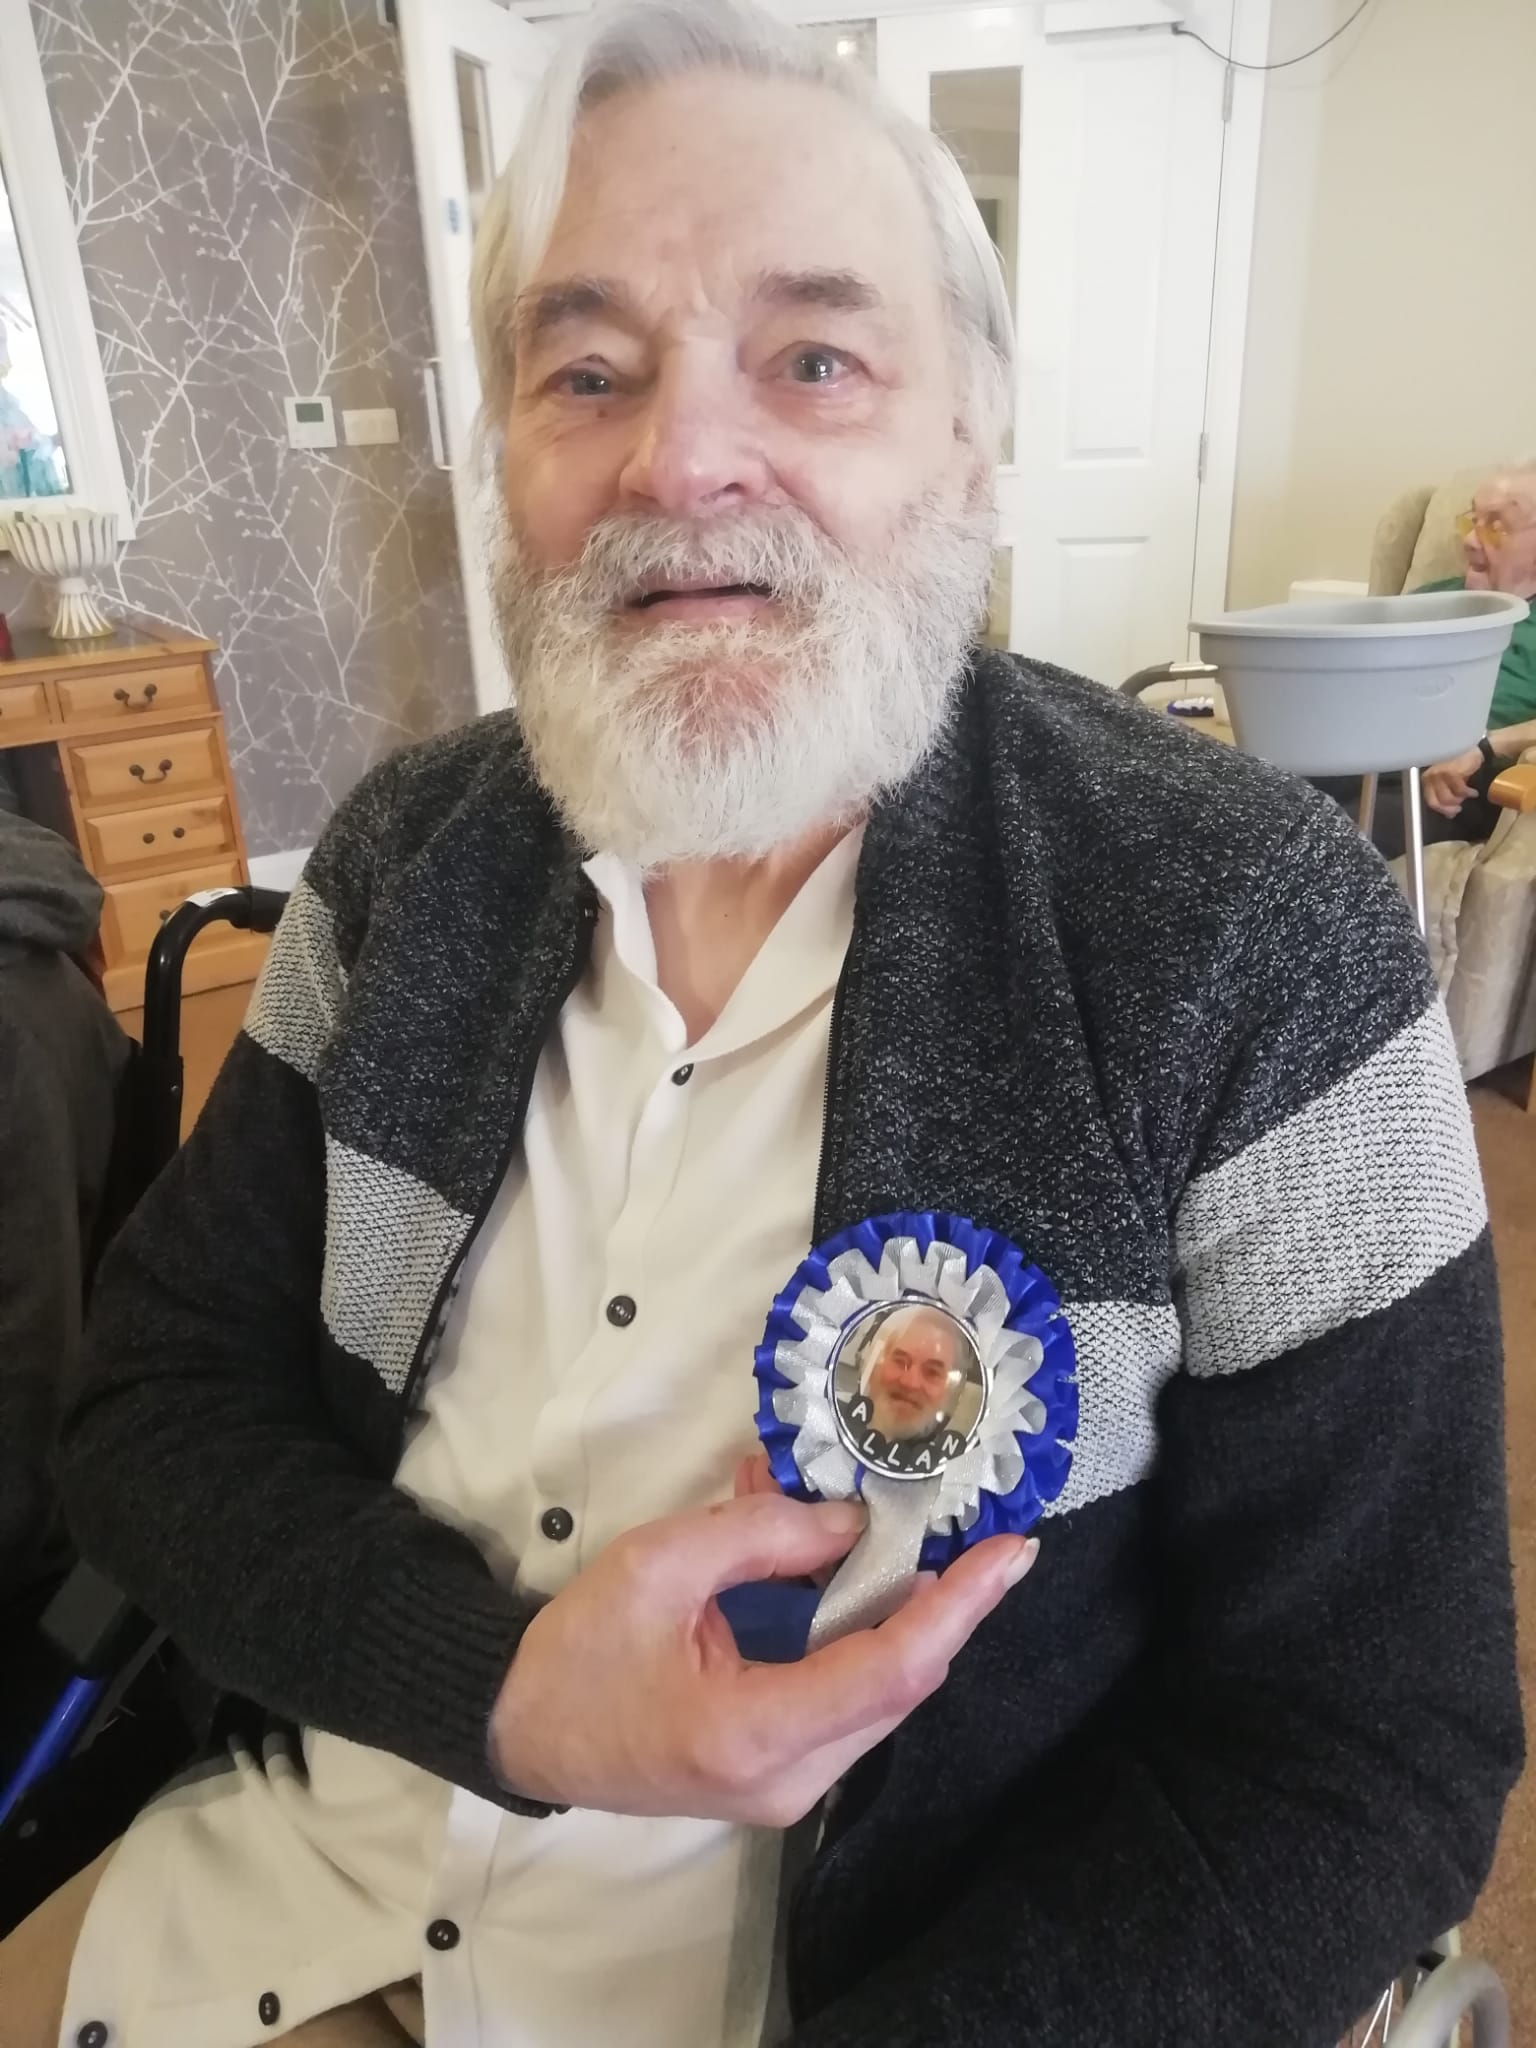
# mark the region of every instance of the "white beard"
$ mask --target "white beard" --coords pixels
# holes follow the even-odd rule
[[[879,1397],[872,1402],[871,1424],[887,1441],[904,1442],[937,1436],[947,1418],[942,1411],[922,1410],[915,1413]]]
[[[623,514],[599,523],[573,567],[540,577],[504,525],[493,550],[493,594],[519,718],[536,772],[576,837],[648,869],[686,860],[761,857],[819,827],[850,821],[914,770],[942,726],[988,596],[993,526],[991,511],[954,516],[924,501],[912,507],[877,563],[861,569],[802,512],[790,507],[722,515],[702,524]],[[739,623],[635,625],[615,617],[638,592],[684,578],[719,585],[766,585],[779,600],[772,615]]]

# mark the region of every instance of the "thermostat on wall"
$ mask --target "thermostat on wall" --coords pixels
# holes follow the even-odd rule
[[[337,443],[333,404],[329,398],[288,396],[284,401],[287,424],[287,437],[290,447],[302,449],[335,448]]]

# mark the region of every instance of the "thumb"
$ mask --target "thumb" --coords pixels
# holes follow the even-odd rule
[[[746,1496],[673,1519],[671,1529],[680,1586],[699,1604],[722,1589],[764,1579],[802,1577],[845,1555],[866,1526],[866,1510],[857,1502],[800,1503],[774,1492]]]

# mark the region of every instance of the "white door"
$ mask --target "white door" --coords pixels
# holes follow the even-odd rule
[[[474,230],[491,184],[506,161],[552,45],[548,34],[511,14],[496,0],[398,0],[399,23],[437,355],[423,370],[435,458],[451,475],[478,707],[485,712],[509,702],[509,685],[496,640],[484,564],[483,476],[476,457],[475,422],[481,397],[469,326],[469,281]]]
[[[875,56],[880,79],[908,111],[945,135],[961,157],[1008,267],[1020,340],[1014,437],[998,479],[1000,562],[993,621],[995,639],[1114,684],[1145,664],[1185,656],[1193,585],[1223,141],[1224,63],[1169,25],[1179,19],[1219,48],[1227,47],[1232,0],[1190,0],[1175,9],[1157,0],[1035,0],[1029,5],[944,10],[876,19]]]

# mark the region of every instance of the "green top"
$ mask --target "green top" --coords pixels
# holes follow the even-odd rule
[[[1531,613],[1515,627],[1510,645],[1502,661],[1489,713],[1488,723],[1490,731],[1536,719],[1536,604]],[[1445,591],[1465,588],[1464,578],[1459,577],[1430,583],[1421,587],[1425,591]]]

